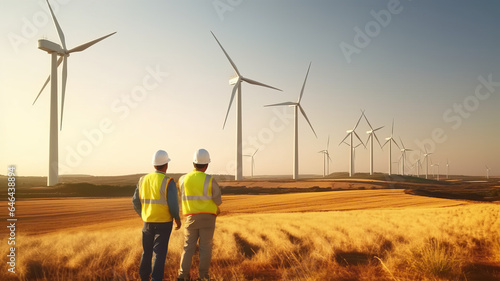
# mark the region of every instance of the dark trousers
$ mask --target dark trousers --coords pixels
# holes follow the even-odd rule
[[[166,256],[168,248],[168,244],[170,236],[172,230],[173,222],[168,222],[166,223],[144,223],[142,233],[143,253],[141,259],[139,274],[142,280],[149,280],[150,273],[153,281],[160,281],[163,279]]]

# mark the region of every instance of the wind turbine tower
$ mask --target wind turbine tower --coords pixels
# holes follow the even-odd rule
[[[223,128],[224,129],[227,119],[233,100],[236,95],[236,159],[235,176],[235,180],[242,180],[242,125],[241,102],[241,83],[244,82],[273,89],[275,90],[282,91],[282,90],[242,76],[236,66],[212,31],[211,33],[224,53],[236,73],[236,77],[229,80],[229,85],[234,85],[225,119],[224,121]]]
[[[490,168],[486,165],[485,164],[486,170],[486,179],[489,179],[489,174]]]
[[[431,164],[431,166],[433,166],[437,167],[437,176],[436,177],[439,182],[439,163],[435,164]]]
[[[346,142],[343,142],[349,137],[350,139],[348,144],[350,148],[350,160],[349,173],[349,177],[352,177],[354,173],[354,151],[353,140],[353,136],[354,134],[363,145],[364,145],[363,141],[361,140],[359,136],[355,131],[355,130],[358,126],[361,119],[364,115],[364,111],[362,109],[362,113],[353,129],[345,131],[348,133],[345,137],[339,144],[339,145]]]
[[[297,179],[299,171],[298,170],[299,165],[298,162],[298,112],[299,108],[304,117],[308,123],[317,139],[317,136],[307,116],[300,103],[303,95],[311,64],[310,62],[302,88],[297,102],[287,102],[275,104],[267,105],[264,107],[279,106],[287,106],[294,107],[294,127],[293,162],[293,179]]]
[[[383,128],[384,126],[374,129],[373,128],[370,123],[366,116],[367,115],[363,115],[371,130],[370,130],[366,132],[368,135],[367,143],[370,142],[370,175],[373,175],[373,138],[375,137],[380,147],[382,148],[382,146],[375,132]]]
[[[449,179],[449,163],[447,159],[446,166],[447,171],[446,174],[446,179]]]
[[[405,163],[406,155],[406,151],[412,151],[411,149],[407,149],[404,145],[404,144],[401,138],[400,137],[400,141],[402,146],[401,150],[402,166],[402,174],[404,177],[405,173]]]
[[[329,162],[331,162],[332,161],[329,154],[329,142],[330,136],[328,136],[327,145],[325,150],[322,150],[317,153],[323,153],[323,167],[324,165],[323,173],[323,177],[325,177],[327,175],[329,175]]]
[[[393,143],[399,148],[400,148],[396,141],[395,141],[393,137],[394,125],[394,119],[393,119],[391,132],[391,136],[384,139],[386,140],[386,141],[382,147],[389,143],[389,166],[388,175],[391,175],[392,173],[392,143]]]
[[[102,40],[116,33],[115,32],[68,50],[66,47],[65,36],[54,14],[49,2],[47,0],[47,4],[53,21],[55,25],[61,45],[57,43],[44,39],[38,40],[38,48],[45,51],[51,55],[51,73],[44,83],[33,104],[35,104],[38,98],[50,80],[51,93],[50,100],[50,117],[49,122],[50,126],[49,145],[49,170],[47,180],[47,185],[52,186],[58,183],[58,162],[58,113],[57,109],[58,99],[57,95],[58,93],[57,85],[58,86],[57,68],[63,62],[62,77],[61,113],[59,130],[62,130],[63,115],[67,76],[67,61],[70,54],[74,52],[80,52]]]
[[[420,168],[422,168],[421,161],[421,151],[419,151],[419,157],[416,163],[417,167],[417,177],[420,177]]]
[[[426,153],[424,154],[424,158],[426,161],[426,174],[425,178],[428,179],[429,162],[429,157],[432,153],[427,152],[427,151],[425,148]]]
[[[245,155],[243,156],[251,157],[251,176],[253,179],[254,175],[254,168],[255,164],[254,161],[254,157],[258,150],[258,149],[251,155]]]

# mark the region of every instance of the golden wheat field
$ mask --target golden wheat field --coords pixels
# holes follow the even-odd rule
[[[489,280],[500,280],[500,205],[492,203],[474,203],[409,195],[400,190],[360,190],[353,191],[267,195],[239,195],[223,197],[222,214],[217,221],[211,272],[213,280]],[[4,270],[0,272],[0,280],[138,280],[138,267],[141,251],[141,220],[132,209],[131,198],[76,198],[72,199],[31,199],[18,202],[19,229],[16,238],[16,275]],[[165,271],[165,280],[175,280],[182,248],[182,230],[172,232]],[[2,248],[2,264],[6,265],[8,249]],[[195,259],[192,277],[197,276]],[[8,245],[4,237],[0,243]]]

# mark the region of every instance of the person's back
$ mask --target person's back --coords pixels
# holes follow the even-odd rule
[[[217,215],[217,206],[212,199],[213,191],[213,178],[202,171],[196,169],[182,177],[179,182],[181,188],[182,204],[183,212],[184,216],[199,214],[210,214]]]
[[[173,179],[167,176],[163,173],[159,171],[155,171],[140,178],[138,186],[139,188],[139,196],[141,200],[141,217],[144,222],[172,222],[172,216],[170,212],[166,196],[167,187]]]

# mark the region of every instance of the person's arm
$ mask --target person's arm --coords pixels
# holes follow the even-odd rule
[[[174,229],[179,229],[181,225],[179,213],[179,207],[178,200],[177,187],[174,180],[171,180],[168,185],[167,188],[167,202],[169,209],[170,213],[174,219],[174,220],[176,224],[176,228]]]
[[[218,184],[215,179],[212,179],[212,199],[214,203],[218,206],[222,204],[221,195],[221,189],[219,185]]]
[[[133,198],[132,200],[135,211],[137,212],[140,217],[141,215],[141,200],[140,202],[138,187],[136,187],[136,189],[134,193]]]

